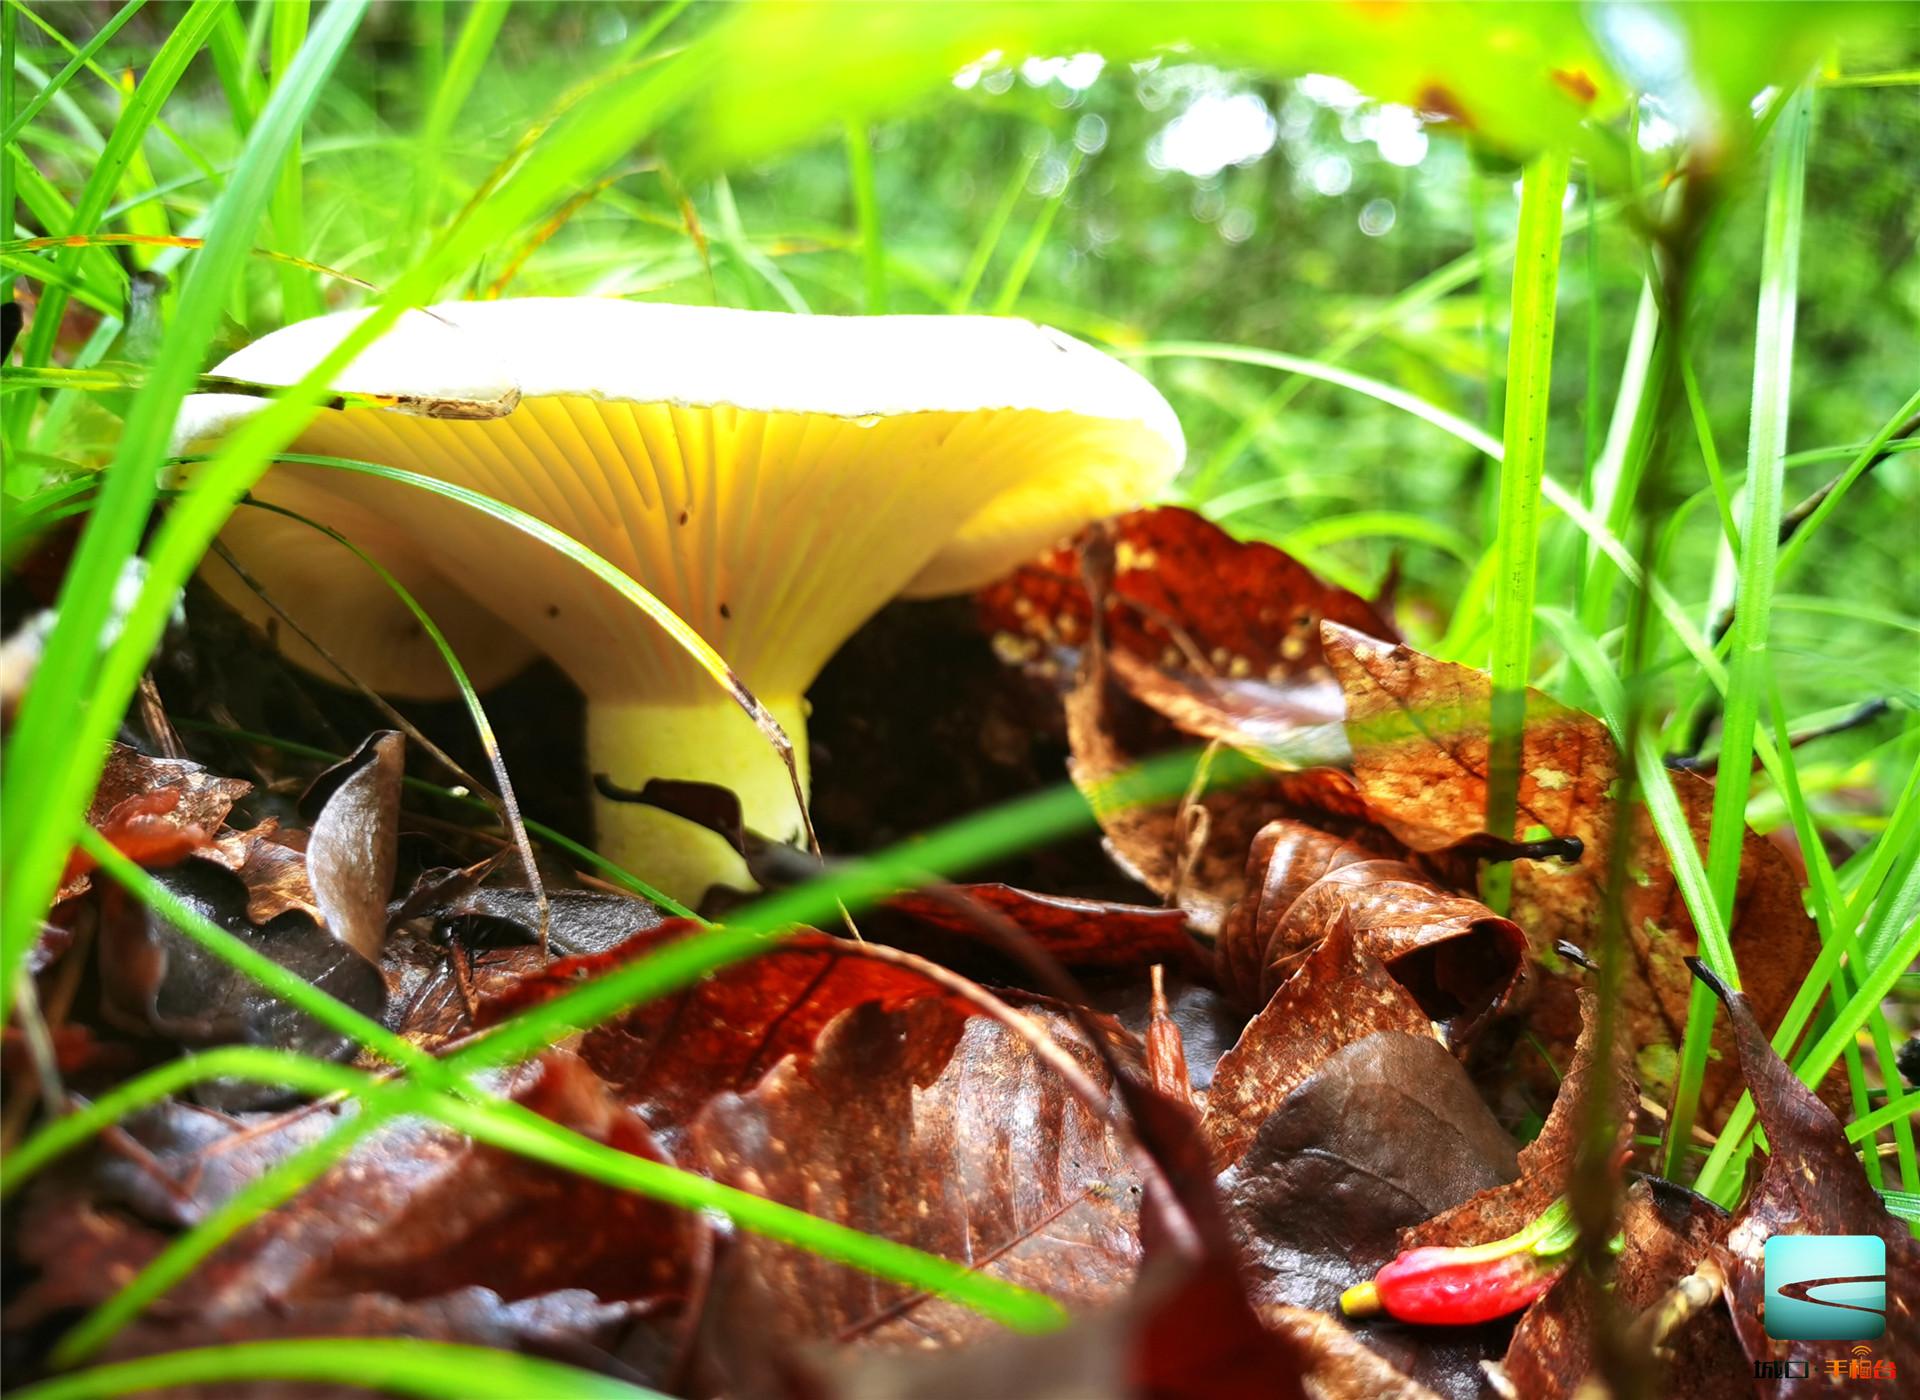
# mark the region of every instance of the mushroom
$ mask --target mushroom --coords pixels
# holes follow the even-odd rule
[[[1179,470],[1185,445],[1167,402],[1135,371],[1061,332],[1015,319],[933,316],[832,317],[572,298],[455,303],[405,315],[333,381],[340,403],[318,411],[288,452],[370,461],[457,483],[526,511],[601,555],[665,603],[713,646],[792,738],[805,784],[804,693],[840,643],[890,599],[971,591],[1090,521],[1146,501]],[[786,842],[804,831],[793,782],[772,744],[711,674],[604,581],[531,537],[445,497],[361,473],[280,461],[256,484],[253,496],[334,527],[384,564],[415,594],[482,688],[544,653],[585,693],[588,767],[624,789],[661,777],[720,783],[738,795],[748,828]],[[438,654],[388,588],[325,534],[270,511],[239,510],[221,535],[232,556],[363,682],[400,698],[442,697],[452,688]],[[743,863],[717,835],[664,811],[595,795],[596,842],[604,855],[680,899],[695,900],[714,882],[748,886]],[[265,336],[216,367],[217,375],[276,386],[296,382],[359,322],[354,311],[302,322]],[[204,448],[265,402],[246,394],[201,394],[188,399],[174,435],[176,452]],[[264,624],[266,609],[225,563],[210,556],[202,573],[217,594]],[[297,638],[278,638],[290,659],[325,674],[319,658]]]

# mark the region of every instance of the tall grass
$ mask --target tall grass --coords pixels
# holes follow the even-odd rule
[[[423,1115],[499,1148],[736,1223],[1032,1329],[1059,1321],[1053,1303],[963,1267],[593,1143],[488,1092],[479,1076],[762,950],[789,929],[1087,826],[1087,801],[1064,786],[968,819],[746,907],[721,928],[668,946],[517,1016],[444,1060],[429,1057],[207,924],[76,821],[181,587],[250,483],[298,431],[335,369],[407,308],[449,291],[509,285],[524,265],[562,267],[584,244],[554,237],[562,225],[603,218],[613,231],[584,251],[580,287],[615,274],[636,221],[685,243],[659,275],[784,307],[1030,311],[1087,174],[1077,149],[1065,181],[1043,196],[1029,191],[1043,144],[983,171],[985,217],[933,254],[898,234],[876,121],[923,83],[945,82],[944,53],[988,23],[1064,43],[1067,14],[900,12],[836,54],[802,45],[781,55],[815,85],[794,95],[794,74],[735,61],[826,37],[801,10],[746,9],[714,22],[678,3],[656,9],[557,100],[540,99],[509,141],[488,121],[512,7],[418,5],[407,14],[420,121],[402,133],[343,101],[366,130],[318,130],[368,10],[363,0],[244,9],[198,0],[161,28],[132,0],[89,36],[9,0],[0,11],[0,209],[6,219],[0,286],[31,278],[40,300],[0,406],[10,490],[7,558],[35,524],[85,514],[52,633],[8,741],[0,806],[0,992],[8,1005],[72,844],[186,935],[393,1066],[384,1076],[238,1046],[163,1066],[40,1128],[0,1168],[6,1193],[132,1110],[214,1074],[352,1096],[358,1114],[188,1232],[59,1344],[61,1363],[80,1362],[226,1240],[399,1115]],[[1664,322],[1651,258],[1610,395],[1597,331],[1582,349],[1586,431],[1561,432],[1550,387],[1563,240],[1585,235],[1589,324],[1598,325],[1599,238],[1631,238],[1671,207],[1606,127],[1555,106],[1529,135],[1512,102],[1489,108],[1492,125],[1531,144],[1515,236],[1493,237],[1347,317],[1332,336],[1280,346],[1147,336],[1117,347],[1153,372],[1244,375],[1224,432],[1198,448],[1185,499],[1257,532],[1298,481],[1246,469],[1312,394],[1338,396],[1333,414],[1403,418],[1433,451],[1500,472],[1495,528],[1398,508],[1390,493],[1289,523],[1281,538],[1358,587],[1369,582],[1344,550],[1390,538],[1449,556],[1466,582],[1450,621],[1429,628],[1436,649],[1495,667],[1495,743],[1515,756],[1522,688],[1543,683],[1593,704],[1629,752],[1707,959],[1731,982],[1739,976],[1729,939],[1740,854],[1755,800],[1777,800],[1806,854],[1823,951],[1775,1040],[1809,1084],[1846,1061],[1856,1095],[1851,1134],[1871,1154],[1888,1131],[1903,1191],[1919,1192],[1908,1094],[1897,1098],[1885,999],[1920,952],[1920,781],[1907,781],[1872,837],[1836,866],[1821,843],[1835,829],[1792,746],[1770,622],[1790,601],[1776,585],[1811,550],[1919,405],[1920,395],[1841,445],[1786,453],[1814,99],[1805,85],[1771,102],[1743,139],[1771,143],[1758,238],[1764,250],[1745,471],[1723,469],[1698,365]],[[47,1399],[251,1376],[350,1379],[418,1395],[635,1395],[603,1378],[467,1349],[369,1341],[228,1346],[69,1375],[27,1392]],[[359,333],[202,463],[183,492],[162,492],[159,479],[173,417],[236,309],[293,320],[327,304],[314,265],[364,270],[387,284]],[[202,240],[167,254],[186,275],[97,473],[73,466],[90,398],[58,371],[99,365],[130,317],[128,278],[105,236],[172,231]],[[1498,386],[1395,381],[1391,354],[1363,370],[1347,362],[1421,320],[1507,277],[1504,434],[1497,440],[1471,416]],[[828,120],[846,217],[760,229],[743,170],[727,183],[722,157],[808,136]],[[1246,49],[1284,72],[1310,63],[1389,83],[1392,72],[1344,10]],[[1661,747],[1691,715],[1718,710],[1720,777],[1706,852],[1695,847]],[[1682,505],[1661,530],[1645,529],[1662,387],[1680,386],[1699,462],[1668,444]],[[674,192],[659,210],[620,188],[636,154],[691,111],[708,164],[691,186],[650,150],[643,165]],[[1669,1176],[1688,1177],[1690,1124],[1713,1014],[1701,1001],[1687,1028],[1663,1161]],[[1674,563],[1682,543],[1727,547],[1734,625],[1724,639]],[[1724,1203],[1737,1197],[1753,1142],[1751,1102],[1741,1102],[1693,1181]],[[1135,53],[1163,36],[1164,20],[1126,7],[1073,17],[1075,40]],[[321,151],[358,150],[396,174],[381,190],[321,195],[309,171]],[[1780,545],[1788,471],[1843,463],[1832,490]],[[1179,794],[1193,771],[1179,756],[1121,780],[1102,806]],[[618,573],[551,528],[470,492],[461,501],[537,534],[579,567]],[[62,309],[76,302],[107,314],[77,355],[58,349]],[[1580,38],[1564,10],[1542,6],[1514,31],[1548,45]],[[67,189],[38,172],[29,150],[54,150],[88,173]],[[631,888],[644,885],[532,820],[525,828]],[[1677,657],[1699,682],[1639,721]],[[105,61],[137,35],[150,46],[129,89]],[[608,580],[658,626],[685,626],[621,575]],[[1468,42],[1435,58],[1479,101]],[[133,607],[116,615],[113,588],[137,559],[144,572]],[[1251,32],[1211,10],[1201,41],[1221,45]],[[145,162],[153,139],[187,167],[163,182]],[[56,62],[28,62],[21,34],[58,36]],[[447,494],[455,488],[367,464],[325,460]],[[766,89],[709,121],[747,73]],[[1623,596],[1643,611],[1644,647],[1623,632]],[[19,246],[32,224],[71,241],[53,249]],[[1473,352],[1483,382],[1501,368],[1490,337]],[[214,90],[234,148],[207,135]],[[254,251],[278,253],[265,278],[245,275]],[[1914,758],[1912,719],[1885,754]],[[1562,217],[1570,173],[1583,181],[1582,198]],[[1838,82],[1903,82],[1894,69]],[[1748,236],[1735,211],[1722,238]]]

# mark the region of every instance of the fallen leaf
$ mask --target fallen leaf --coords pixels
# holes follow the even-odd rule
[[[1620,1223],[1622,1246],[1612,1277],[1612,1295],[1626,1322],[1650,1308],[1706,1257],[1725,1228],[1726,1214],[1707,1200],[1665,1181],[1643,1177],[1627,1190]],[[1530,1400],[1575,1400],[1596,1368],[1594,1300],[1586,1278],[1572,1270],[1522,1316],[1501,1368],[1516,1393]],[[1752,1379],[1725,1307],[1716,1299],[1660,1340],[1657,1353],[1635,1357],[1656,1393],[1702,1397],[1706,1400],[1729,1400],[1753,1394]]]
[[[1323,628],[1327,656],[1345,688],[1356,778],[1368,806],[1398,839],[1417,852],[1440,852],[1477,835],[1485,814],[1490,684],[1487,675],[1331,624]],[[1576,982],[1545,956],[1557,939],[1592,948],[1597,942],[1614,831],[1613,787],[1619,771],[1612,737],[1600,721],[1529,689],[1517,816],[1511,838],[1524,841],[1533,827],[1583,842],[1582,860],[1515,863],[1511,916],[1526,932],[1547,974],[1529,1017],[1550,1050],[1565,1051],[1577,1036]],[[1623,1032],[1639,1049],[1639,1077],[1656,1096],[1666,1095],[1686,1019],[1690,985],[1684,959],[1696,950],[1696,936],[1664,849],[1643,807],[1634,814],[1625,898],[1626,947],[1631,958],[1622,978]],[[1749,831],[1743,848],[1739,894],[1729,935],[1757,1014],[1765,1026],[1777,1025],[1820,947],[1816,931],[1801,902],[1801,881],[1776,847]],[[1700,1100],[1703,1123],[1721,1120],[1738,1090],[1729,1034],[1721,1027]],[[1711,820],[1712,786],[1700,776],[1677,771],[1670,776],[1702,852]]]
[[[1432,1036],[1391,1030],[1365,1034],[1318,1060],[1313,1070],[1278,1101],[1238,1160],[1218,1180],[1258,1307],[1293,1306],[1333,1314],[1342,1290],[1367,1278],[1397,1253],[1399,1231],[1515,1176],[1514,1144],[1489,1113],[1460,1065]],[[1511,1325],[1493,1324],[1470,1328],[1410,1329],[1386,1320],[1349,1324],[1365,1345],[1416,1382],[1450,1396],[1477,1397],[1481,1391],[1480,1363],[1504,1352]]]
[[[1157,1400],[1330,1400],[1428,1400],[1419,1390],[1364,1392],[1338,1389],[1346,1368],[1332,1345],[1302,1336],[1284,1320],[1269,1331],[1246,1308],[1231,1270],[1167,1271],[1150,1271],[1125,1302],[1081,1316],[1065,1329],[1037,1336],[1001,1335],[971,1346],[937,1351],[846,1351],[814,1356],[810,1393],[834,1400],[965,1400],[1001,1396],[1139,1398]]]
[[[1069,676],[1093,629],[1095,602],[1082,573],[1091,552],[1111,549],[1110,587],[1098,588],[1114,676],[1128,693],[1190,735],[1229,743],[1272,766],[1291,769],[1344,759],[1341,695],[1320,654],[1318,624],[1328,618],[1387,638],[1397,635],[1387,621],[1357,595],[1325,583],[1284,553],[1265,543],[1237,541],[1203,517],[1180,507],[1140,511],[1092,527],[1071,545],[1054,550],[979,594],[982,620],[1002,657],[1056,680]]]
[[[828,1024],[810,1059],[785,1058],[746,1093],[720,1093],[706,1106],[688,1133],[688,1161],[716,1180],[807,1209],[817,1216],[971,1264],[993,1277],[1039,1289],[1075,1307],[1115,1301],[1127,1290],[1139,1262],[1139,1177],[1112,1126],[1073,1096],[1059,1075],[998,1021],[976,1016],[961,1023],[950,1007],[924,999],[894,1011],[869,1000]],[[778,1345],[828,1338],[887,1348],[949,1345],[998,1333],[998,1326],[965,1307],[858,1273],[803,1250],[758,1236],[738,1238],[716,1274],[714,1307],[732,1312],[735,1288],[749,1287],[756,1323]],[[1041,1016],[1052,1036],[1089,1074],[1105,1078],[1101,1062],[1065,1016]]]
[[[1718,1254],[1728,1282],[1728,1301],[1739,1340],[1751,1361],[1812,1361],[1812,1378],[1780,1380],[1776,1393],[1790,1396],[1834,1388],[1823,1363],[1836,1344],[1773,1339],[1762,1325],[1768,1298],[1765,1277],[1765,1241],[1776,1235],[1877,1236],[1885,1246],[1885,1318],[1883,1335],[1871,1342],[1875,1360],[1891,1363],[1902,1377],[1920,1376],[1920,1245],[1906,1225],[1887,1212],[1837,1118],[1774,1051],[1744,992],[1730,989],[1696,963],[1695,970],[1719,996],[1731,1025],[1740,1071],[1752,1095],[1757,1119],[1770,1149],[1761,1176],[1733,1215]]]
[[[377,959],[385,938],[387,902],[394,882],[400,786],[404,770],[404,737],[395,730],[371,734],[347,760],[320,776],[310,793],[327,793],[306,845],[307,873],[326,928],[336,938],[369,959]]]
[[[108,891],[100,920],[100,960],[104,1010],[111,1021],[133,1031],[158,1033],[190,1047],[239,1042],[277,1047],[324,1058],[347,1058],[358,1044],[293,1008],[116,888]],[[380,971],[364,957],[336,940],[301,913],[287,913],[258,928],[247,917],[247,891],[234,874],[211,861],[193,860],[152,873],[154,879],[197,913],[319,989],[377,1020],[384,1011],[387,990]],[[285,1098],[267,1086],[212,1083],[198,1090],[204,1100],[244,1106]]]
[[[1335,1051],[1380,1031],[1397,1031],[1432,1039],[1429,1017],[1376,959],[1361,951],[1349,918],[1337,917],[1321,943],[1243,1031],[1236,1045],[1219,1061],[1212,1080],[1203,1125],[1216,1165],[1224,1169],[1239,1160],[1269,1117],[1292,1092],[1313,1076]]]
[[[700,1281],[711,1228],[702,1217],[472,1142],[430,1122],[406,1120],[380,1130],[300,1196],[244,1229],[116,1340],[111,1355],[125,1358],[202,1342],[300,1335],[420,1335],[493,1346],[519,1342],[576,1350],[607,1344],[642,1312],[678,1313]],[[39,1272],[26,1300],[28,1322],[55,1307],[91,1306],[108,1296],[178,1228],[198,1221],[274,1163],[338,1125],[328,1111],[238,1121],[177,1105],[128,1124],[152,1154],[146,1167],[98,1150],[88,1190],[37,1202],[35,1233],[22,1244],[26,1261]],[[614,1100],[576,1057],[553,1051],[508,1080],[513,1099],[620,1152],[661,1159],[639,1115]],[[155,1169],[181,1184],[170,1192],[156,1183]],[[101,1209],[116,1200],[148,1218]]]
[[[1089,799],[1110,855],[1123,871],[1180,909],[1196,932],[1217,937],[1230,910],[1247,892],[1247,853],[1260,830],[1282,817],[1309,817],[1344,830],[1366,821],[1366,811],[1345,774],[1325,768],[1296,773],[1261,773],[1174,803],[1116,805],[1102,798],[1103,784],[1179,738],[1172,730],[1107,680],[1100,648],[1089,647],[1079,677],[1065,699],[1073,781]]]
[[[223,835],[216,844],[217,855],[208,855],[236,873],[248,890],[247,917],[256,924],[266,924],[283,913],[300,912],[320,923],[325,920],[309,876],[307,864],[308,832],[282,830],[278,818],[269,818],[254,829]]]
[[[919,892],[893,897],[886,906],[926,925],[975,941],[981,938],[979,922],[954,902],[959,899],[1013,922],[1063,966],[1086,969],[1109,968],[1144,969],[1158,962],[1193,973],[1206,968],[1206,956],[1187,930],[1185,917],[1179,910],[1055,896],[990,883],[952,887],[941,895]]]
[[[652,1000],[586,1033],[577,1052],[623,1101],[635,1105],[661,1140],[675,1146],[688,1123],[716,1094],[748,1092],[788,1056],[805,1062],[826,1025],[847,1009],[873,1003],[888,1011],[931,1000],[967,1016],[977,1008],[913,970],[873,957],[862,944],[809,933],[796,935],[673,995]],[[682,937],[700,937],[701,926],[675,920],[628,940],[605,955],[559,960],[485,1006],[483,1025],[563,991],[575,983]],[[940,1056],[951,1050],[958,1021],[936,1023],[926,1053]]]
[[[1510,1000],[1525,965],[1525,934],[1477,900],[1445,890],[1406,861],[1384,836],[1341,838],[1297,821],[1281,820],[1264,827],[1253,843],[1247,862],[1248,893],[1229,913],[1215,948],[1221,981],[1253,1006],[1264,1005],[1339,916],[1349,920],[1360,949],[1381,961],[1458,1047]]]
[[[211,842],[234,803],[252,789],[247,781],[210,775],[200,765],[183,760],[149,757],[124,744],[113,744],[87,813],[87,822],[140,864],[172,865]],[[74,898],[91,887],[92,858],[77,850],[70,859],[55,903]]]
[[[1593,1059],[1598,1003],[1593,993],[1580,993],[1583,1028],[1575,1052],[1540,1133],[1518,1153],[1518,1179],[1487,1190],[1403,1232],[1401,1250],[1429,1246],[1470,1246],[1502,1239],[1523,1229],[1570,1189],[1587,1096],[1597,1093],[1607,1094],[1606,1121],[1615,1125],[1614,1154],[1616,1158],[1631,1144],[1637,1094],[1631,1075],[1626,1045],[1617,1041],[1612,1074],[1596,1069]]]

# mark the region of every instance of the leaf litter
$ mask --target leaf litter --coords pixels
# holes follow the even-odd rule
[[[1593,941],[1609,849],[1614,750],[1599,722],[1530,691],[1519,821],[1497,840],[1482,831],[1487,678],[1405,648],[1383,610],[1188,512],[1164,507],[1096,527],[980,594],[972,631],[950,606],[895,605],[852,642],[821,682],[868,698],[820,738],[820,828],[833,850],[865,850],[1067,771],[1086,790],[1146,755],[1198,745],[1253,760],[1253,779],[1144,810],[1096,810],[1104,839],[1006,860],[978,884],[903,894],[859,917],[863,941],[807,930],[682,990],[571,1034],[485,1087],[604,1144],[948,1257],[1061,1300],[1072,1320],[1062,1332],[1014,1338],[958,1304],[499,1151],[417,1118],[382,1126],[296,1199],[247,1226],[110,1342],[112,1358],[242,1338],[407,1334],[532,1351],[676,1393],[760,1395],[1575,1396],[1600,1366],[1604,1310],[1627,1319],[1637,1361],[1663,1388],[1782,1351],[1751,1329],[1760,1245],[1773,1233],[1873,1232],[1902,1278],[1916,1267],[1910,1235],[1882,1209],[1833,1116],[1764,1043],[1817,947],[1792,868],[1758,837],[1744,853],[1734,946],[1750,975],[1702,1100],[1721,1117],[1741,1087],[1753,1090],[1773,1155],[1735,1213],[1630,1170],[1607,1279],[1571,1268],[1523,1312],[1469,1328],[1343,1317],[1340,1296],[1409,1249],[1480,1246],[1522,1230],[1569,1191],[1580,1104],[1601,1093],[1630,1166],[1637,1074],[1654,1090],[1683,1018],[1692,932],[1651,826],[1635,819],[1620,1056],[1603,1070],[1591,1061],[1592,993],[1554,944]],[[434,1053],[703,927],[556,864],[529,890],[501,843],[402,797],[403,740],[378,730],[291,806],[277,764],[246,780],[117,745],[88,820],[180,900],[298,974]],[[108,1298],[175,1236],[357,1110],[215,1080],[138,1112],[27,1185],[9,1211],[7,1352],[32,1370],[67,1323]],[[264,994],[75,858],[34,965],[57,1010],[48,1031],[71,1103],[104,1093],[132,1066],[234,1042],[350,1060],[352,1044]],[[1546,1051],[1531,1056],[1533,1134],[1483,1060],[1524,1037]],[[1514,862],[1511,916],[1479,901],[1474,871],[1485,858]],[[529,811],[572,784],[563,764],[521,777]],[[1704,834],[1711,785],[1675,774],[1689,822]],[[34,1051],[9,1032],[9,1089],[33,1079]]]

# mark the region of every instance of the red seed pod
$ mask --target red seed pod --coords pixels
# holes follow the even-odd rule
[[[1400,1320],[1415,1323],[1466,1325],[1487,1321],[1521,1311],[1547,1292],[1569,1263],[1578,1235],[1567,1201],[1562,1196],[1522,1230],[1502,1240],[1466,1247],[1424,1247],[1401,1253],[1369,1281],[1345,1290],[1339,1303],[1349,1317],[1384,1312]]]
[[[1566,1258],[1542,1259],[1525,1251],[1494,1259],[1461,1260],[1459,1249],[1424,1248],[1406,1252],[1380,1270],[1373,1281],[1348,1290],[1341,1298],[1342,1309],[1351,1315],[1381,1310],[1400,1320],[1413,1323],[1467,1325],[1493,1320],[1527,1308],[1547,1291],[1565,1268]]]

